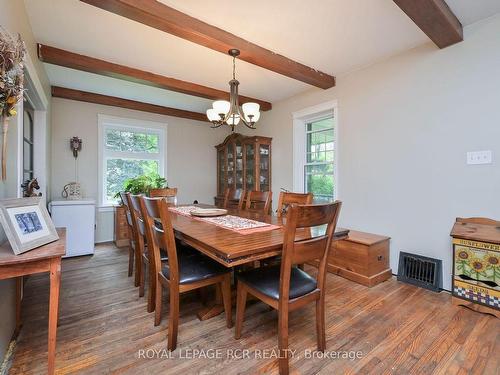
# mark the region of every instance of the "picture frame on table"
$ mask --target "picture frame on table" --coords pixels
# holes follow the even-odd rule
[[[43,202],[40,197],[32,197],[28,198],[24,198],[6,199],[0,200],[0,222],[5,232],[14,253],[18,255],[38,247],[57,240],[59,237],[49,214]]]

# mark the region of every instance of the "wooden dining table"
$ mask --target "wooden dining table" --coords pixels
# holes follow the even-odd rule
[[[279,227],[271,230],[247,231],[237,231],[229,229],[171,210],[171,219],[175,234],[178,239],[223,265],[229,268],[250,264],[280,255],[282,251],[284,239],[284,225],[286,225],[286,218],[263,214],[257,211],[228,209],[228,214],[266,223]],[[224,309],[218,295],[216,304],[198,313],[199,320],[205,320],[221,313]],[[315,229],[297,229],[297,239],[305,239],[323,234],[326,227]],[[344,239],[348,236],[349,230],[341,228],[336,228],[333,241]],[[195,205],[204,208],[214,207],[207,205]]]

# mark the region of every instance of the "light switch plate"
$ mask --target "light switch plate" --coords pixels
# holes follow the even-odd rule
[[[491,164],[492,162],[492,152],[491,150],[487,150],[485,151],[481,151],[467,152],[467,164],[469,165],[486,164]]]

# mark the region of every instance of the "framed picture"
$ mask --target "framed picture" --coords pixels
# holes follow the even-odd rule
[[[20,254],[58,239],[59,238],[49,214],[40,197],[31,197],[29,198],[8,199],[0,200],[0,221],[13,250],[16,255]]]

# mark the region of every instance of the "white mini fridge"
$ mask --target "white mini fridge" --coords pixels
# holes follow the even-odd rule
[[[86,255],[91,255],[94,253],[95,235],[95,200],[84,199],[82,200],[65,200],[53,201],[49,203],[49,210],[55,227],[65,227],[67,239],[66,246],[66,257]]]

